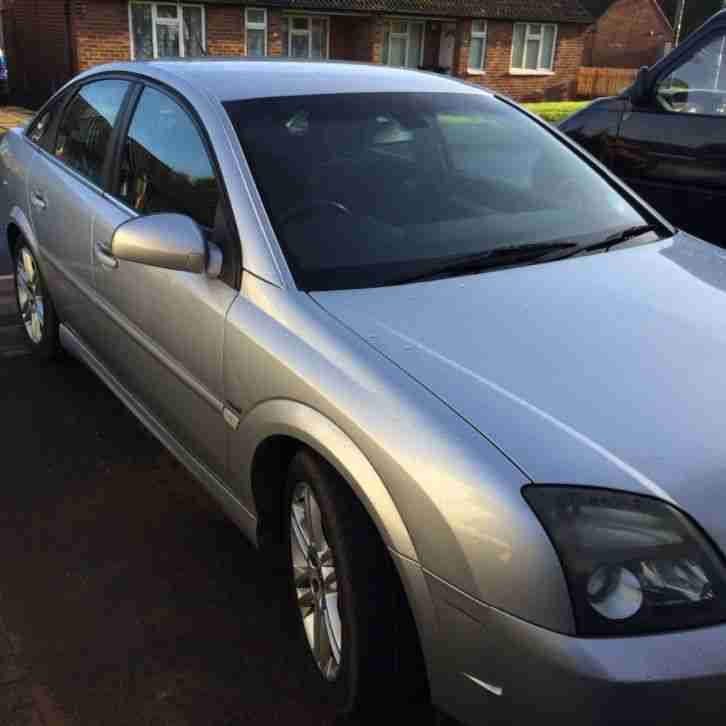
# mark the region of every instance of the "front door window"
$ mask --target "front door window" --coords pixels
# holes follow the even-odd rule
[[[657,90],[657,98],[663,108],[671,112],[721,116],[726,114],[726,36],[720,35],[696,51],[692,56],[658,83]]]
[[[146,88],[139,101],[122,149],[118,198],[139,214],[151,214],[165,212],[184,214],[195,220],[200,226],[212,229],[220,193],[213,167],[200,134],[189,116],[172,98],[154,88]]]

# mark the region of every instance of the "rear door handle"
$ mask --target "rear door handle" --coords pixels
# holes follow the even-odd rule
[[[47,203],[44,197],[41,192],[37,191],[33,191],[30,196],[32,205],[39,209],[43,210],[47,208]]]
[[[118,266],[118,261],[102,243],[97,242],[95,246],[95,256],[101,265],[109,269],[116,269]]]

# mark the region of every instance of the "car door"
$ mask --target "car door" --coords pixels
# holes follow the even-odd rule
[[[107,173],[113,132],[131,85],[128,81],[116,78],[104,78],[83,84],[50,108],[31,131],[30,141],[39,145],[30,170],[28,190],[31,221],[41,252],[41,264],[61,319],[84,339],[94,324],[93,310],[89,308],[89,295],[94,289],[91,233],[96,213],[108,206],[103,190],[104,178]]]
[[[659,71],[651,92],[634,102],[632,108],[623,114],[617,143],[614,149],[614,170],[675,225],[710,242],[726,246],[726,232],[720,220],[726,196],[726,30],[719,28],[704,36],[686,56],[664,65]]]
[[[226,313],[239,291],[232,284],[206,275],[168,270],[108,257],[114,232],[121,223],[138,215],[172,212],[190,216],[210,238],[224,215],[222,186],[210,148],[192,113],[182,101],[161,88],[144,86],[118,146],[118,172],[111,192],[117,202],[114,214],[97,216],[94,228],[96,290],[106,315],[106,326],[93,342],[108,368],[178,442],[221,479],[226,473],[226,430],[223,416],[222,353]]]

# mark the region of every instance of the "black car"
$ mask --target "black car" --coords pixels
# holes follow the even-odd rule
[[[726,225],[723,221],[726,210],[726,10],[718,13],[667,56],[652,67],[641,69],[635,83],[618,97],[599,99],[560,124],[560,129],[578,142],[614,171],[675,225],[703,239],[726,247]]]

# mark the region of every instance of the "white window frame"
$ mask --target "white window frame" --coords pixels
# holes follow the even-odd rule
[[[292,55],[292,41],[293,35],[307,37],[308,41],[308,59],[312,59],[312,23],[313,19],[321,19],[326,21],[325,46],[324,51],[323,60],[329,59],[330,39],[330,35],[331,25],[329,16],[321,14],[308,14],[286,13],[282,16],[288,21],[288,39],[287,58],[295,60]],[[293,19],[307,19],[307,30],[302,30],[293,28]]]
[[[512,45],[510,57],[510,75],[555,75],[554,70],[557,46],[558,34],[558,25],[551,23],[515,23],[513,27],[512,41]],[[522,67],[514,67],[514,34],[517,26],[525,28],[523,46]],[[549,66],[542,66],[542,55],[544,46],[543,41],[544,35],[543,30],[546,26],[554,28],[552,51],[552,55]],[[539,48],[536,69],[528,69],[524,67],[526,57],[527,45],[529,40],[539,40]],[[531,33],[530,30],[533,25],[540,25],[540,33]]]
[[[389,62],[391,47],[391,39],[395,38],[400,39],[404,39],[406,43],[406,55],[404,68],[412,68],[409,64],[410,40],[410,29],[413,24],[422,26],[421,44],[418,62],[415,67],[423,65],[426,30],[426,20],[412,20],[404,18],[394,18],[387,18],[385,22],[387,23],[389,39],[388,48],[388,57],[383,59],[383,65],[389,66]],[[394,23],[406,23],[406,33],[394,33],[392,28]]]
[[[467,73],[474,75],[484,75],[485,73],[487,54],[487,46],[488,42],[487,38],[488,32],[488,21],[485,19],[473,19],[472,24],[471,39],[480,38],[483,40],[483,47],[481,67],[475,68],[468,65],[469,58],[467,58]],[[478,21],[483,23],[483,30],[479,31],[474,31],[474,24]]]
[[[248,55],[248,30],[262,30],[264,35],[264,44],[263,57],[266,57],[268,53],[267,46],[268,42],[267,35],[267,27],[268,17],[266,8],[248,7],[244,9],[245,15],[245,54]],[[264,19],[262,23],[249,21],[248,15],[248,11],[263,12]]]
[[[206,14],[205,6],[197,3],[177,2],[160,0],[156,1],[132,0],[128,2],[128,12],[131,59],[135,58],[132,6],[151,6],[153,59],[158,59],[157,23],[162,25],[177,26],[179,30],[179,45],[180,57],[186,57],[186,53],[183,20],[183,8],[195,8],[201,10],[202,26],[202,47],[205,53],[207,49]],[[157,17],[157,5],[175,5],[177,9],[177,15],[175,19]]]

